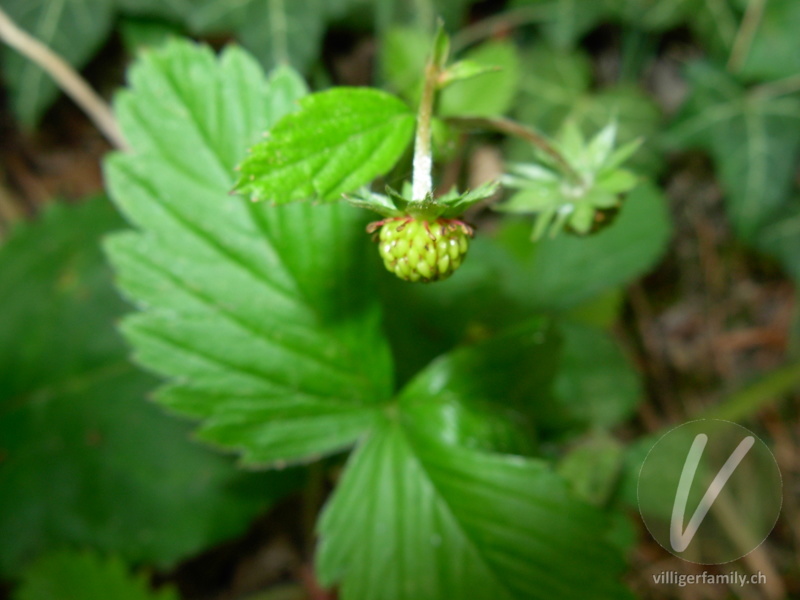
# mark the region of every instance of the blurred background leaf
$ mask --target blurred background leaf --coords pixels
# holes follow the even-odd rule
[[[189,427],[144,399],[157,382],[127,362],[128,350],[115,329],[115,323],[126,308],[111,284],[110,273],[98,246],[101,236],[124,225],[105,199],[98,198],[76,207],[54,205],[35,223],[18,227],[0,250],[0,433],[0,574],[18,576],[23,567],[42,553],[63,547],[86,547],[119,554],[123,559],[166,567],[186,556],[242,532],[253,517],[301,482],[298,473],[250,474],[237,470],[229,459],[189,441]]]
[[[151,591],[145,576],[132,576],[123,562],[117,558],[104,559],[88,553],[60,552],[46,555],[38,560],[25,570],[20,584],[13,596],[13,600],[129,600],[179,600],[179,594],[168,586],[157,591]]]
[[[45,44],[71,64],[79,68],[83,67],[99,49],[111,32],[114,14],[114,0],[3,0],[2,7],[19,26]],[[0,50],[2,55],[4,77],[10,89],[12,105],[21,124],[32,129],[59,92],[49,75],[29,60],[3,44]]]
[[[703,148],[711,154],[726,194],[727,214],[735,230],[743,239],[752,243],[757,239],[762,228],[785,210],[791,202],[797,162],[800,155],[800,98],[789,96],[773,97],[746,90],[729,75],[710,63],[692,63],[686,71],[692,92],[669,128],[668,141],[676,148]]]

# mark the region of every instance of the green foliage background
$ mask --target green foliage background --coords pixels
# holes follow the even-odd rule
[[[667,158],[701,150],[709,156],[725,197],[726,218],[741,243],[778,264],[793,281],[800,275],[796,168],[800,151],[800,11],[795,0],[771,0],[754,16],[753,2],[513,0],[495,16],[515,24],[510,30],[468,26],[469,1],[377,2],[366,0],[169,0],[3,0],[1,8],[75,66],[83,68],[112,34],[137,56],[113,105],[131,151],[111,154],[104,163],[109,199],[99,197],[75,207],[58,204],[6,235],[0,255],[0,575],[14,582],[17,599],[84,597],[176,598],[171,588],[153,592],[131,569],[162,569],[241,533],[257,514],[304,482],[308,462],[343,465],[342,475],[319,520],[316,572],[323,586],[339,585],[344,600],[632,598],[621,580],[634,540],[625,516],[635,502],[629,490],[647,440],[627,446],[615,435],[644,401],[643,380],[614,334],[626,286],[647,274],[663,259],[672,235],[670,208],[659,184],[670,166]],[[376,179],[397,186],[408,172],[410,142],[431,26],[438,13],[452,33],[454,56],[482,75],[454,83],[442,93],[437,112],[437,157],[446,162],[459,154],[459,134],[446,118],[509,116],[552,137],[569,121],[589,137],[616,121],[619,144],[645,139],[630,164],[637,181],[613,225],[587,238],[563,235],[530,242],[530,218],[489,218],[457,276],[433,286],[408,286],[383,272],[365,229],[366,214],[335,200]],[[339,27],[376,34],[376,88],[341,88],[310,94],[333,83],[323,51],[326,32]],[[38,68],[4,48],[3,74],[20,125],[35,128],[56,96],[56,88]],[[679,72],[685,98],[672,110],[646,85],[648,64],[659,57],[659,42],[688,35],[698,55]],[[614,75],[599,73],[591,37],[610,28],[621,41]],[[526,163],[535,155],[522,141],[493,137],[509,160]],[[241,42],[220,51],[176,38],[184,35]],[[127,303],[118,298],[100,248],[102,244]],[[208,446],[236,455],[242,469]],[[742,25],[758,16],[745,40]]]

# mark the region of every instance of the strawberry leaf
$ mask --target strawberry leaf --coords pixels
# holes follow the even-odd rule
[[[240,177],[235,189],[253,200],[266,200],[275,204],[307,199],[336,200],[391,169],[406,149],[412,137],[415,119],[408,106],[395,97],[379,90],[355,88],[338,88],[311,95],[300,101],[300,109],[286,116],[269,132],[267,139],[255,145],[240,167]]]
[[[247,474],[236,470],[231,461],[189,441],[189,428],[145,399],[157,381],[126,361],[128,350],[113,326],[126,308],[114,288],[99,245],[101,236],[124,225],[106,200],[98,198],[74,207],[53,205],[35,223],[13,230],[0,251],[0,433],[0,575],[17,576],[32,558],[65,546],[88,547],[116,554],[128,561],[168,567],[184,557],[240,533],[260,510],[298,482],[294,473]],[[110,590],[103,598],[117,598]]]
[[[602,514],[571,494],[566,485],[543,461],[514,456],[490,454],[433,440],[388,419],[365,439],[351,457],[330,504],[325,509],[320,526],[321,543],[317,556],[319,576],[326,586],[340,581],[344,600],[400,600],[466,598],[477,600],[628,599],[632,595],[617,581],[624,565],[621,555],[604,541],[607,530]]]
[[[112,197],[137,230],[113,236],[107,245],[123,291],[143,310],[125,320],[123,328],[142,364],[172,381],[158,393],[159,402],[202,420],[198,437],[241,452],[248,463],[273,464],[310,459],[348,446],[367,428],[391,392],[391,364],[386,344],[379,330],[380,314],[361,261],[370,255],[361,213],[342,203],[324,206],[305,204],[274,207],[229,195],[234,167],[246,147],[292,108],[301,91],[287,69],[265,81],[256,62],[241,49],[230,48],[217,60],[209,49],[179,41],[145,57],[131,71],[132,88],[117,100],[117,113],[134,152],[112,157],[106,164]]]

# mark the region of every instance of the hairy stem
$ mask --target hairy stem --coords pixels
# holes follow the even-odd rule
[[[112,145],[120,149],[126,149],[127,145],[118,127],[110,107],[67,62],[39,41],[18,27],[2,8],[0,8],[0,40],[42,68],[55,82],[85,113]]]
[[[440,70],[434,59],[430,60],[426,66],[424,87],[418,111],[413,164],[412,193],[412,199],[419,202],[424,201],[432,192],[432,167],[431,126],[436,90]]]

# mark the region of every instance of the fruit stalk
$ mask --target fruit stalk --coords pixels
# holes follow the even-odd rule
[[[423,202],[432,192],[432,159],[431,136],[431,124],[437,86],[441,67],[433,55],[426,66],[423,91],[418,110],[413,165],[412,188],[412,199],[417,202]]]

